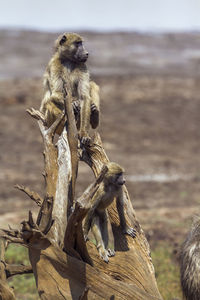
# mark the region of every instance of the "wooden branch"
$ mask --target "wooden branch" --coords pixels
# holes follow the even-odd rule
[[[43,202],[43,200],[41,196],[36,192],[30,190],[29,188],[22,185],[20,185],[16,184],[18,185],[13,186],[17,189],[23,192],[29,196],[30,198],[31,199],[36,202],[36,203],[40,208]]]
[[[66,217],[67,213],[68,205],[69,184],[72,178],[71,171],[71,160],[70,151],[68,143],[66,129],[64,129],[62,135],[60,136],[56,147],[53,142],[55,132],[57,127],[63,119],[64,115],[63,112],[52,125],[47,130],[41,113],[33,109],[29,113],[38,120],[39,118],[38,124],[43,138],[44,146],[45,175],[46,185],[46,195],[40,209],[36,223],[42,233],[48,233],[48,238],[62,248],[63,244],[67,221]]]
[[[76,180],[78,172],[78,165],[79,161],[78,152],[78,134],[74,115],[72,105],[73,100],[72,98],[71,87],[70,87],[68,82],[63,81],[63,87],[64,101],[65,113],[67,117],[67,133],[70,151],[71,155],[72,175],[70,185],[70,192],[68,195],[68,213],[67,211],[68,218],[71,213],[71,208],[73,207],[75,196],[75,188]]]
[[[9,241],[10,242],[23,245],[24,246],[25,246],[24,241],[23,239],[19,238],[12,237],[8,235],[4,234],[5,235],[1,234],[0,237]]]
[[[18,243],[24,245],[24,243],[23,239],[21,235],[21,232],[18,230],[10,229],[12,230],[0,229],[0,238],[2,238],[9,241],[14,243]]]
[[[51,217],[52,217],[53,202],[55,198],[56,190],[56,186],[58,174],[57,151],[56,147],[53,143],[53,139],[55,131],[59,123],[62,119],[63,116],[60,115],[58,119],[52,124],[50,128],[46,130],[42,122],[43,121],[38,121],[38,123],[43,138],[44,146],[44,156],[45,170],[46,190],[46,194],[37,218],[37,223],[40,227],[41,231],[44,231],[48,224],[52,221]]]
[[[30,266],[26,266],[22,264],[20,265],[16,265],[6,264],[5,267],[7,279],[8,278],[12,276],[26,274],[33,273],[32,267]]]
[[[26,112],[32,117],[38,120],[41,120],[44,125],[46,126],[46,123],[45,118],[42,112],[39,111],[34,109],[35,108],[29,108],[31,109],[27,109]]]
[[[40,209],[37,220],[37,225],[39,225],[42,232],[46,231],[47,227],[51,226],[52,218],[53,202],[55,197],[56,191],[56,186],[58,173],[57,154],[57,150],[53,142],[54,137],[56,129],[64,117],[64,113],[61,113],[53,124],[46,130],[45,125],[44,117],[42,113],[34,109],[29,109],[28,112],[31,116],[37,119],[41,134],[43,138],[44,146],[45,173],[46,187],[47,187],[46,191],[46,195]]]
[[[48,232],[52,223],[52,219],[53,203],[53,197],[49,197],[48,195],[46,196],[45,197],[41,207],[40,211],[39,211],[36,223],[39,227],[42,232]]]
[[[86,162],[91,168],[93,171],[95,176],[97,176],[102,168],[104,164],[108,163],[109,161],[104,149],[102,143],[99,133],[95,132],[94,137],[90,144],[91,145],[85,146],[85,150],[82,152],[81,156],[81,160]]]
[[[53,241],[62,248],[63,248],[64,237],[67,224],[67,212],[69,207],[68,203],[69,199],[68,194],[69,196],[69,187],[71,180],[72,175],[71,158],[69,146],[67,136],[66,129],[64,128],[63,132],[59,139],[57,143],[58,153],[58,173],[57,180],[55,197],[53,206],[52,217],[54,221],[54,225],[52,227],[51,233]]]

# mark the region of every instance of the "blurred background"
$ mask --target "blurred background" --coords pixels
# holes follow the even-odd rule
[[[86,47],[90,54],[88,64],[92,79],[99,83],[101,94],[101,122],[100,131],[106,152],[111,160],[123,165],[126,170],[127,186],[139,221],[150,243],[159,287],[164,299],[181,299],[178,265],[178,252],[192,221],[194,215],[199,214],[200,208],[200,23],[200,2],[196,0],[181,0],[171,1],[154,0],[98,1],[94,0],[76,1],[68,0],[47,1],[7,0],[1,1],[0,20],[0,226],[5,228],[9,224],[17,228],[21,221],[27,218],[28,210],[37,211],[36,205],[13,187],[17,183],[27,186],[43,195],[44,185],[42,176],[43,164],[43,147],[37,123],[27,115],[26,109],[30,107],[39,108],[43,93],[42,78],[46,66],[53,52],[54,41],[60,32],[73,31],[80,33],[84,38]],[[37,299],[32,275],[27,275],[20,278],[11,283],[15,288],[18,299]],[[77,188],[77,197],[81,194],[85,188],[93,179],[90,169],[84,163],[80,164]],[[16,249],[11,249],[8,260],[17,259]],[[26,254],[18,250],[20,259]]]

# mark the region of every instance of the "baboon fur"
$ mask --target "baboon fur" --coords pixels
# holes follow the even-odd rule
[[[90,126],[95,129],[99,124],[99,88],[97,84],[90,80],[90,75],[86,65],[88,54],[83,44],[83,40],[81,36],[75,33],[64,33],[58,37],[55,43],[55,51],[47,66],[44,76],[44,97],[41,104],[40,111],[44,113],[46,121],[48,127],[55,121],[58,116],[64,109],[64,96],[63,83],[67,83],[68,88],[72,96],[72,103],[76,120],[77,127],[80,137],[88,137],[88,133]],[[65,120],[57,129],[57,133],[61,135]]]
[[[101,258],[106,262],[110,261],[109,260],[109,256],[113,256],[115,254],[114,247],[114,242],[113,235],[108,233],[108,216],[107,207],[111,204],[115,197],[117,202],[117,208],[120,220],[120,224],[123,232],[135,237],[136,232],[133,228],[128,226],[125,219],[124,204],[124,197],[123,186],[125,182],[124,175],[124,169],[119,165],[113,162],[109,162],[106,166],[109,168],[103,179],[97,191],[91,200],[91,208],[86,216],[83,228],[84,235],[86,240],[90,227],[96,241],[96,245]]]
[[[180,257],[180,264],[181,282],[182,290],[186,300],[200,300],[200,217],[196,217],[193,223],[191,230],[188,235],[181,248]]]

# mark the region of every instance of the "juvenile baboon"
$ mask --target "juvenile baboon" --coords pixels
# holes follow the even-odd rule
[[[199,300],[200,298],[200,217],[197,218],[193,224],[192,228],[183,244],[181,248],[180,259],[180,264],[181,282],[182,290],[186,300]]]
[[[90,227],[95,238],[97,248],[101,257],[105,262],[109,262],[109,256],[113,256],[115,254],[114,250],[114,246],[112,241],[112,237],[108,233],[108,216],[107,207],[111,204],[115,197],[117,202],[117,208],[120,220],[120,225],[124,233],[126,233],[135,238],[136,232],[133,228],[129,227],[126,223],[124,212],[123,185],[125,181],[123,174],[124,174],[124,169],[120,166],[113,162],[109,162],[106,166],[109,168],[97,191],[91,200],[92,205],[84,221],[83,230],[85,238],[86,240],[87,238]],[[110,247],[112,244],[112,248]]]
[[[83,140],[89,138],[88,133],[90,125],[95,129],[99,123],[99,87],[94,82],[90,80],[89,72],[86,65],[88,54],[83,44],[83,40],[80,35],[73,33],[64,33],[58,37],[55,43],[55,51],[50,61],[49,62],[44,75],[44,87],[45,93],[41,105],[40,110],[44,113],[46,121],[48,127],[52,124],[64,108],[64,102],[63,83],[67,83],[67,86],[70,90],[73,100],[72,104],[74,111],[77,127],[79,131],[79,135]],[[64,121],[57,129],[57,133],[61,134],[64,125]]]

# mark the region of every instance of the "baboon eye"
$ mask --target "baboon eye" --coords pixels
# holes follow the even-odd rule
[[[67,39],[65,35],[64,35],[60,41],[60,45],[62,45]]]
[[[75,44],[77,46],[81,46],[82,45],[82,41],[76,41]]]

